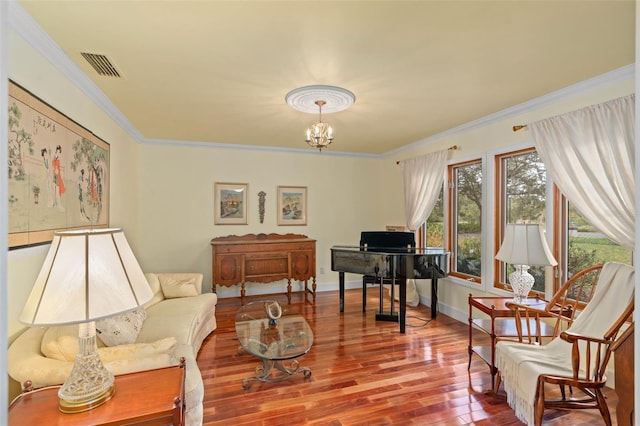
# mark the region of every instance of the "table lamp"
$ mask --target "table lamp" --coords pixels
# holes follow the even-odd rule
[[[509,275],[509,282],[514,294],[514,302],[524,304],[535,281],[534,277],[528,273],[529,266],[553,266],[558,264],[547,244],[542,225],[535,223],[527,224],[520,223],[516,224],[507,224],[503,242],[495,258],[504,262],[514,265],[515,271]]]
[[[113,374],[104,367],[97,352],[95,320],[132,310],[151,299],[152,291],[121,229],[78,230],[55,233],[47,256],[20,317],[21,322],[34,326],[46,326],[79,323],[79,351],[70,375],[58,392],[60,412],[73,413],[91,410],[109,400],[115,391]]]

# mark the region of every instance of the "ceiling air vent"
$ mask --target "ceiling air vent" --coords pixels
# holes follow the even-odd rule
[[[89,53],[81,52],[81,54],[95,70],[100,76],[115,77],[120,78],[121,76],[115,67],[105,55]]]

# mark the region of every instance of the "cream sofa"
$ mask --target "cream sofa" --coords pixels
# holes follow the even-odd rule
[[[185,397],[186,403],[185,419],[188,426],[202,425],[204,388],[196,357],[203,341],[216,327],[215,310],[218,296],[214,293],[202,293],[202,274],[196,273],[187,274],[147,273],[146,277],[153,292],[153,298],[137,311],[97,322],[95,327],[101,331],[98,341],[98,350],[105,366],[115,375],[175,365],[182,356],[186,361]],[[21,383],[31,380],[34,388],[62,384],[70,374],[78,347],[78,325],[38,328],[29,328],[10,345],[8,352],[8,370],[10,377]],[[118,339],[130,333],[126,338],[135,338],[135,343],[118,343]],[[111,345],[106,346],[103,340]]]

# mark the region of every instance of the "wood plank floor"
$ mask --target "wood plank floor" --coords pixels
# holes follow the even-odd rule
[[[253,382],[250,390],[242,390],[242,379],[253,374],[260,361],[248,354],[238,354],[238,342],[235,335],[234,316],[240,305],[239,299],[220,299],[215,312],[219,327],[206,339],[198,356],[198,363],[204,379],[204,425],[325,425],[329,426],[382,425],[483,425],[502,426],[522,424],[504,400],[482,393],[491,386],[488,366],[475,355],[468,371],[468,326],[442,314],[431,322],[428,307],[408,308],[406,334],[400,334],[397,323],[375,321],[374,315],[378,305],[376,288],[368,290],[367,313],[362,312],[360,290],[346,291],[345,313],[340,314],[338,291],[318,293],[315,305],[304,301],[302,295],[294,295],[291,305],[286,305],[286,296],[265,296],[279,301],[288,312],[303,314],[314,331],[314,344],[310,352],[299,359],[300,365],[312,368],[312,375],[308,380],[299,375],[280,383]],[[598,410],[546,410],[544,425],[604,425]],[[607,395],[614,423],[617,398],[613,390],[607,389]]]

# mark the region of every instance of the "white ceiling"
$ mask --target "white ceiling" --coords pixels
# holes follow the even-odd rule
[[[294,88],[314,84],[333,85],[346,88],[357,96],[353,107],[322,117],[334,127],[335,139],[329,150],[356,153],[381,154],[573,84],[634,63],[635,1],[614,0],[590,1],[480,1],[265,1],[221,1],[135,0],[101,1],[19,0],[22,6],[104,93],[146,139],[209,142],[287,148],[308,148],[304,141],[304,131],[318,116],[295,111],[285,101],[285,95]],[[100,77],[79,53],[105,54],[123,77]]]

